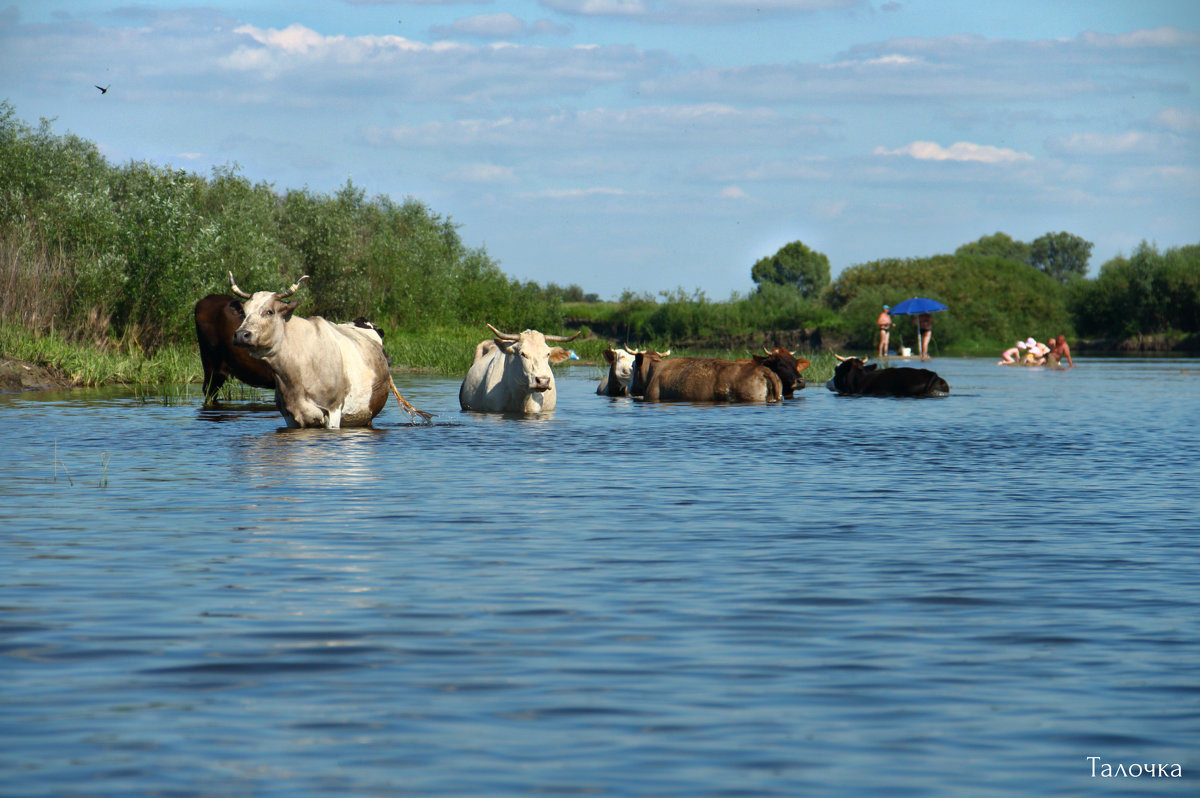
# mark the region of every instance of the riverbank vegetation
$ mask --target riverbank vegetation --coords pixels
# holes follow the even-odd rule
[[[1152,334],[1183,342],[1200,336],[1200,245],[1160,251],[1150,243],[1103,265],[1094,279],[1085,277],[1091,244],[1067,233],[1050,233],[1026,244],[998,232],[946,254],[920,258],[893,258],[848,266],[831,280],[829,258],[796,241],[746,267],[754,290],[722,301],[679,288],[654,295],[629,291],[606,303],[580,286],[541,285],[509,278],[483,248],[466,245],[455,223],[416,200],[368,196],[350,181],[332,195],[251,182],[234,165],[215,168],[209,176],[141,162],[111,164],[95,145],[70,133],[58,134],[46,119],[35,127],[20,120],[11,104],[0,102],[0,354],[54,367],[83,383],[197,380],[199,373],[191,311],[200,296],[227,292],[230,271],[244,290],[282,289],[302,274],[310,275],[298,313],[344,320],[366,315],[386,332],[387,349],[398,367],[463,374],[488,322],[504,330],[587,331],[572,346],[583,360],[598,362],[609,343],[744,356],[767,343],[805,349],[872,350],[879,307],[916,295],[938,299],[952,308],[935,319],[935,345],[939,353],[992,353],[1020,338],[1062,333],[1115,341]],[[911,343],[905,322],[899,318],[896,337]]]

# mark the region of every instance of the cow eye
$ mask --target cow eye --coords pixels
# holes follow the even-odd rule
[[[274,314],[274,310],[270,309],[268,309],[264,311],[264,315],[269,316],[275,315]]]

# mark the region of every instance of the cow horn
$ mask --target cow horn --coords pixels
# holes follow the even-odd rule
[[[623,349],[628,353],[636,356],[639,352],[639,350],[635,348],[634,350],[629,349],[627,345],[623,345]]]
[[[292,284],[290,288],[285,291],[277,293],[276,296],[281,299],[289,297],[297,291],[301,286],[305,282],[309,279],[309,275],[304,275]]]
[[[839,362],[843,362],[852,358],[849,358],[843,357],[835,353],[834,352],[835,357]]]
[[[659,354],[663,357],[667,357],[671,354],[671,350],[669,349]]]
[[[231,270],[228,273],[231,289],[236,295],[244,299],[250,299],[252,295],[239,288],[235,282]]]
[[[762,346],[763,350],[765,354],[769,355],[773,354],[771,350],[770,350],[764,345]]]
[[[583,330],[580,330],[570,337],[546,335],[544,336],[545,340],[551,342],[569,342],[577,339]]]
[[[503,333],[489,323],[487,326],[494,333],[497,338],[504,340],[518,340],[520,336],[519,335]]]

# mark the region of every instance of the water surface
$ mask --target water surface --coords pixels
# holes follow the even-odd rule
[[[432,426],[414,426],[392,405],[369,430],[287,431],[268,400],[212,411],[115,389],[0,395],[7,455],[1,467],[0,756],[5,794],[28,796],[221,795],[988,795],[1196,794],[1200,744],[1200,522],[1200,361],[1085,358],[1074,371],[998,368],[992,360],[935,359],[953,394],[944,400],[840,398],[815,385],[777,406],[654,404],[595,396],[597,368],[560,370],[558,410],[531,420],[459,412],[456,380],[399,375],[399,387],[416,406],[438,414]],[[1092,779],[1089,754],[1110,763],[1181,763],[1184,779]]]

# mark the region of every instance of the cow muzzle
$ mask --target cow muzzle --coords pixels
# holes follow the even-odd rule
[[[550,377],[536,377],[530,389],[535,392],[544,392],[549,390],[552,386],[552,382]]]
[[[249,330],[239,329],[234,332],[232,343],[236,346],[245,348],[249,348],[253,346]]]

